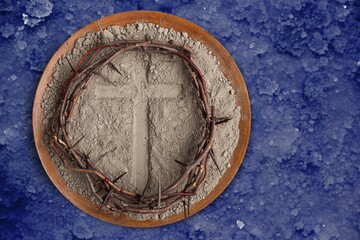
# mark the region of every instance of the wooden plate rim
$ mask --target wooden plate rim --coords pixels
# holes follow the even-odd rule
[[[173,15],[160,12],[148,11],[130,11],[116,14],[105,17],[99,20],[103,28],[112,25],[116,25],[123,26],[129,23],[140,22],[159,24],[163,27],[172,28],[176,31],[183,32],[187,32],[189,36],[205,44],[213,53],[220,62],[220,67],[227,79],[230,80],[237,96],[237,103],[241,109],[241,118],[239,125],[240,137],[236,148],[230,160],[231,167],[225,173],[213,191],[204,199],[192,205],[190,215],[197,213],[208,205],[218,197],[226,188],[234,177],[240,166],[244,158],[250,137],[251,119],[250,102],[246,86],[241,73],[228,51],[210,34],[200,27],[193,23],[182,18]],[[120,219],[110,213],[103,211],[98,211],[98,207],[80,195],[74,192],[66,186],[65,182],[58,173],[48,151],[47,147],[43,141],[44,129],[42,122],[43,114],[41,103],[47,84],[50,81],[54,67],[61,56],[68,51],[72,49],[76,40],[88,32],[98,31],[97,23],[94,21],[79,30],[63,43],[50,60],[45,69],[39,82],[36,92],[34,100],[32,122],[34,139],[37,151],[41,162],[48,176],[59,191],[73,204],[88,214],[107,222],[118,225],[132,227],[150,227],[161,226],[176,222],[184,219],[183,213],[172,215],[163,219],[155,220],[138,221],[133,219],[129,219],[124,216]]]

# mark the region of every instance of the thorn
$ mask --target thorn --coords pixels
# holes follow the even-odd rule
[[[219,167],[213,150],[212,148],[209,152],[210,156],[211,157],[213,161],[216,166],[216,167],[220,173],[221,175],[222,173]]]
[[[183,202],[184,213],[184,217],[187,218],[186,208],[186,204],[185,201],[181,201]]]
[[[92,148],[87,154],[83,151],[82,152],[82,153],[85,157],[85,165],[87,170],[89,168],[89,164],[91,168],[93,165],[91,164],[89,156],[90,154],[93,150]]]
[[[101,206],[100,205],[99,211],[103,208],[108,201],[111,194],[113,190],[112,188],[107,194]]]
[[[106,81],[114,86],[118,86],[113,82],[111,81],[107,78],[102,76]]]
[[[67,57],[66,55],[65,58],[67,61],[72,70],[72,71],[76,72],[74,68],[71,63]]]
[[[114,151],[118,148],[117,147],[113,148],[113,149],[106,152],[102,155],[100,157],[97,161],[96,163],[97,163],[104,157],[109,153]]]
[[[84,152],[83,153],[85,156],[85,168],[88,169],[89,167],[88,157],[86,156]]]
[[[118,86],[116,84],[111,81],[110,80],[99,73],[95,72],[95,74],[101,77],[106,81],[111,84],[115,86]]]
[[[117,72],[122,76],[124,76],[124,75],[120,70],[114,63],[110,62],[109,61],[109,65]]]
[[[178,163],[183,166],[188,166],[188,165],[182,162],[175,159],[174,161]]]
[[[112,181],[113,182],[115,183],[119,180],[126,174],[128,173],[126,172],[125,172],[119,176]]]
[[[216,118],[215,121],[215,125],[218,125],[223,124],[227,122],[233,118],[231,117],[223,117],[221,118]]]
[[[72,147],[70,147],[70,150],[74,149],[86,135],[85,133],[75,144],[74,143]],[[84,153],[84,155],[85,155],[85,154]]]
[[[92,148],[86,155],[87,156],[91,155],[90,154],[93,150]]]

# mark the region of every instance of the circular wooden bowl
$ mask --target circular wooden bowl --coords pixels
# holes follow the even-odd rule
[[[172,28],[176,31],[181,32],[187,32],[191,38],[201,42],[215,55],[220,62],[220,67],[226,77],[231,83],[237,97],[237,103],[241,109],[241,118],[238,128],[240,132],[240,137],[236,148],[230,160],[231,166],[225,173],[211,193],[204,199],[196,203],[192,204],[190,215],[197,213],[208,205],[220,195],[228,185],[234,177],[242,162],[246,151],[250,135],[250,127],[251,123],[249,98],[244,80],[235,62],[225,48],[211,35],[203,29],[191,22],[176,16],[159,12],[147,11],[132,11],[112,15],[98,20],[103,28],[113,25],[123,26],[130,23],[141,22],[159,24],[163,27],[168,28]],[[45,130],[42,123],[43,115],[43,111],[41,106],[42,98],[48,83],[52,78],[54,67],[57,63],[59,58],[74,47],[75,41],[89,32],[94,32],[99,30],[96,21],[79,30],[66,41],[55,53],[49,62],[45,69],[38,85],[34,101],[32,122],[35,144],[42,164],[46,172],[51,180],[60,192],[71,202],[76,206],[85,212],[99,219],[118,225],[133,227],[150,227],[166,225],[184,219],[184,215],[181,211],[181,213],[169,216],[163,219],[140,221],[128,218],[124,213],[121,218],[103,210],[99,211],[99,207],[77,193],[72,191],[57,172],[54,162],[51,158],[47,147],[43,140]]]

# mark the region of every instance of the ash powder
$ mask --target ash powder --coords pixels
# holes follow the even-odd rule
[[[140,52],[128,52],[111,61],[120,70],[120,74],[108,65],[98,74],[78,101],[70,126],[69,135],[74,142],[84,136],[78,147],[86,152],[91,152],[90,156],[96,166],[108,176],[114,178],[125,172],[128,172],[117,184],[123,188],[141,193],[150,174],[150,186],[146,194],[157,193],[159,177],[162,190],[180,176],[183,166],[174,160],[186,163],[192,163],[204,123],[197,103],[195,89],[184,65],[178,57],[152,53],[148,54]],[[222,174],[230,167],[229,160],[237,144],[239,137],[238,125],[240,118],[240,109],[236,104],[234,90],[219,68],[219,63],[214,55],[200,41],[195,41],[185,32],[179,32],[152,24],[136,23],[123,26],[110,26],[105,30],[103,35],[99,32],[89,33],[76,41],[75,47],[60,59],[54,69],[53,76],[47,87],[42,103],[44,113],[43,124],[47,130],[55,108],[59,101],[61,86],[71,73],[71,68],[65,57],[75,66],[77,62],[86,51],[104,41],[109,42],[128,39],[142,40],[147,39],[163,42],[172,40],[176,44],[180,45],[184,44],[193,51],[193,60],[202,71],[206,80],[210,104],[215,106],[217,116],[231,116],[231,120],[217,129],[213,148]],[[49,147],[51,155],[59,173],[70,188],[94,202],[100,204],[92,194],[84,175],[64,169],[60,161]],[[221,177],[213,162],[209,160],[206,182],[191,200],[194,203],[206,197],[213,189]],[[169,215],[183,210],[181,204],[161,214],[129,214],[130,217],[140,220],[164,218]],[[49,146],[49,136],[45,135],[45,143]],[[105,152],[109,152],[105,157],[97,161]]]

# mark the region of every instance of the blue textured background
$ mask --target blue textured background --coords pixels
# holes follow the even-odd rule
[[[0,171],[0,239],[112,239],[117,238],[142,239],[360,239],[360,82],[359,78],[360,62],[360,3],[353,0],[314,1],[303,0],[171,1],[66,1],[31,0],[27,1],[0,0]],[[235,179],[222,195],[206,209],[187,220],[161,228],[145,229],[134,229],[110,225],[85,214],[70,203],[56,190],[42,168],[34,146],[31,127],[31,115],[34,93],[44,67],[58,47],[76,30],[101,17],[119,12],[140,9],[147,9],[171,13],[194,22],[214,35],[231,53],[243,73],[250,94],[252,111],[252,133],[249,148],[243,164]]]

